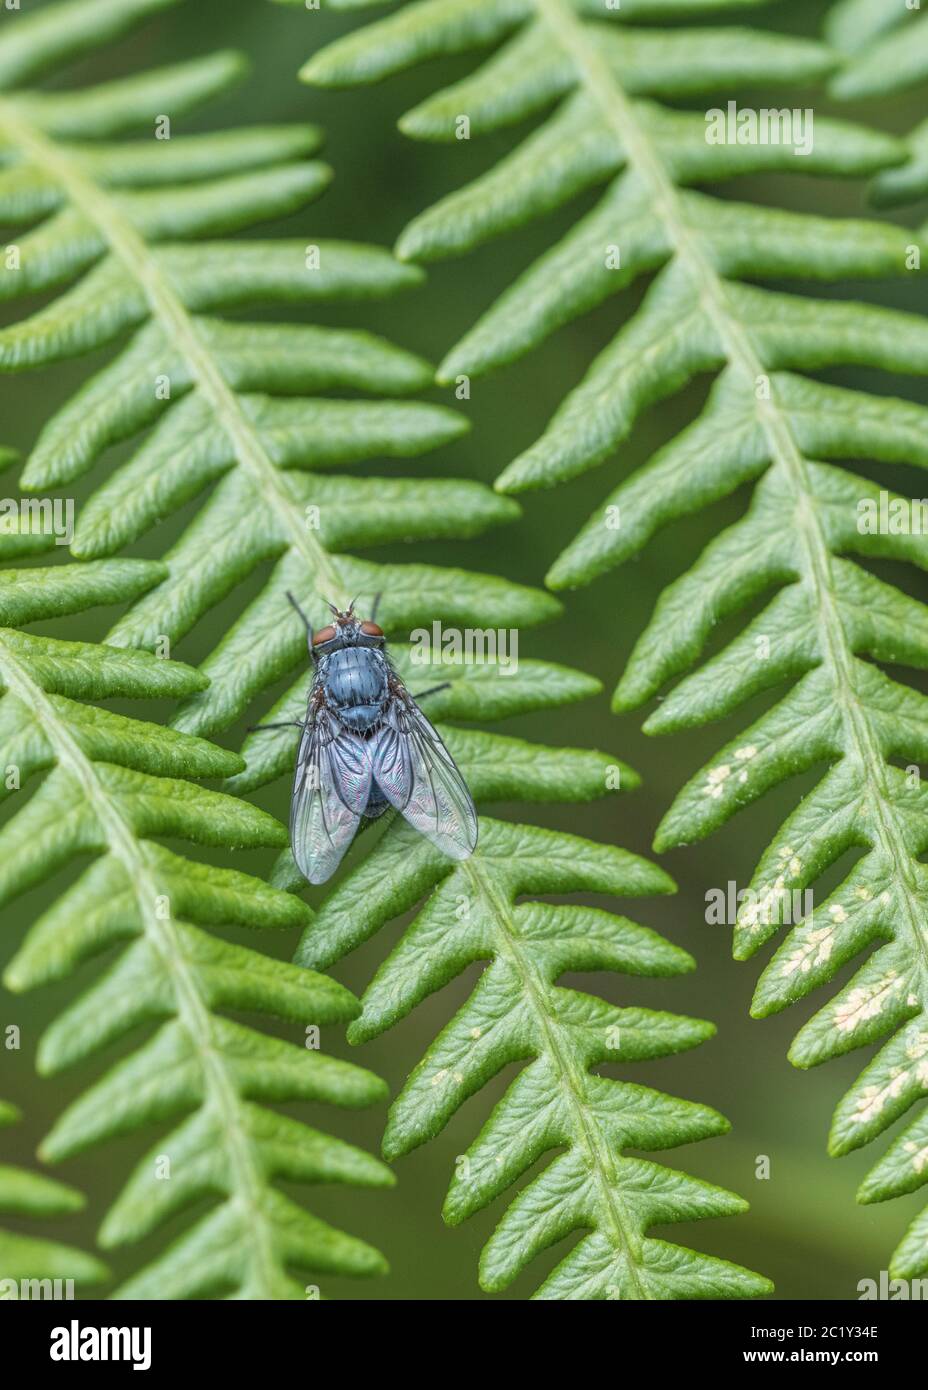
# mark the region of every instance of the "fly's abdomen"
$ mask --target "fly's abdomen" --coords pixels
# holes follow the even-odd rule
[[[347,726],[358,732],[364,732],[380,722],[387,694],[387,671],[382,655],[375,649],[363,647],[348,647],[332,653],[327,659],[325,669],[322,674],[328,702]]]

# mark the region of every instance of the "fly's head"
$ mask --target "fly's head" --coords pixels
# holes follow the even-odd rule
[[[332,604],[328,605],[334,616],[334,622],[312,632],[310,650],[314,659],[345,647],[360,646],[384,648],[386,639],[382,629],[372,620],[359,618],[355,613],[353,600],[347,610],[342,611]]]

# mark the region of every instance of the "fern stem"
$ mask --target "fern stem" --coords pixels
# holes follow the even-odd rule
[[[68,771],[81,785],[105,835],[109,851],[122,864],[135,895],[145,935],[160,958],[173,987],[178,1016],[200,1058],[205,1092],[217,1115],[221,1116],[229,1154],[229,1166],[236,1179],[236,1191],[251,1213],[247,1226],[254,1250],[258,1297],[273,1299],[275,1258],[270,1225],[262,1210],[263,1175],[252,1153],[239,1096],[222,1054],[212,1046],[209,1015],[182,950],[168,896],[151,871],[141,843],[116,800],[99,779],[93,762],[87,757],[60,717],[43,689],[31,677],[0,636],[0,658],[5,686],[29,709],[47,737],[59,766]],[[168,904],[168,915],[164,918],[155,910],[159,900]]]
[[[334,560],[305,525],[305,504],[294,500],[279,469],[275,466],[235,392],[230,389],[216,359],[198,331],[195,320],[175,290],[154,253],[103,186],[83,166],[78,152],[69,149],[66,156],[59,151],[54,141],[32,125],[11,99],[0,98],[0,130],[66,193],[70,201],[100,233],[116,258],[143,290],[154,319],[162,325],[166,338],[184,358],[202,399],[208,404],[217,424],[228,436],[237,461],[253,481],[257,493],[273,512],[291,548],[305,560],[320,596],[346,607],[350,596],[344,591]]]
[[[854,656],[841,621],[831,576],[829,553],[807,474],[807,462],[793,433],[787,413],[778,405],[771,381],[769,398],[757,398],[756,385],[768,372],[752,346],[742,322],[729,306],[724,280],[687,225],[678,192],[651,137],[637,119],[632,102],[604,58],[589,31],[565,0],[535,0],[535,6],[553,38],[571,58],[581,79],[624,149],[627,161],[650,190],[655,211],[662,218],[678,261],[685,267],[714,328],[730,368],[742,379],[770,449],[772,467],[781,467],[795,499],[795,515],[804,554],[802,576],[816,595],[822,658],[829,671],[849,745],[864,772],[871,822],[881,850],[892,864],[904,894],[907,927],[921,961],[924,996],[928,1000],[928,923],[919,911],[915,863],[907,851],[903,826],[888,794],[884,761],[854,687],[852,676]]]
[[[624,1254],[636,1300],[650,1300],[652,1295],[639,1273],[642,1260],[641,1244],[617,1194],[617,1178],[615,1158],[584,1098],[585,1075],[571,1049],[562,1042],[563,1027],[558,1023],[551,997],[551,986],[522,948],[518,929],[513,919],[510,904],[481,866],[478,854],[464,865],[476,891],[486,903],[489,916],[497,925],[498,954],[507,959],[522,983],[525,998],[533,1009],[541,1032],[547,1040],[549,1053],[561,1077],[563,1089],[575,1120],[574,1142],[586,1154],[590,1171],[595,1175],[604,1207],[610,1214],[615,1245]]]

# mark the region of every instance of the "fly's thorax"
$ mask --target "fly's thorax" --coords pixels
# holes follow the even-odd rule
[[[388,696],[388,669],[383,652],[375,648],[358,646],[348,646],[335,651],[322,658],[317,676],[323,683],[327,701],[335,710],[347,710],[360,707],[368,707],[379,714]]]

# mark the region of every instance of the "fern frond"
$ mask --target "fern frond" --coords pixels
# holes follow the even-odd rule
[[[847,848],[868,851],[845,883],[796,929],[765,974],[755,1007],[766,1013],[806,993],[870,943],[885,941],[847,988],[800,1033],[792,1057],[804,1066],[894,1033],[837,1111],[831,1149],[842,1153],[878,1135],[928,1089],[924,1068],[928,909],[918,856],[925,847],[924,794],[892,761],[925,756],[923,696],[889,679],[873,662],[928,665],[924,608],[843,556],[927,562],[923,536],[858,525],[881,500],[877,486],[825,460],[872,459],[925,466],[928,411],[911,403],[828,386],[795,373],[851,363],[905,373],[928,370],[928,334],[922,319],[860,304],[805,299],[738,282],[776,277],[816,280],[903,274],[916,263],[917,237],[887,224],[819,218],[710,198],[687,187],[695,182],[790,164],[812,172],[862,174],[899,162],[905,147],[856,127],[817,121],[813,154],[803,161],[766,146],[706,146],[703,118],[642,103],[636,97],[694,91],[699,76],[668,77],[681,30],[647,34],[595,24],[562,0],[537,0],[513,11],[495,2],[473,7],[427,0],[317,53],[305,75],[320,82],[362,81],[430,54],[519,31],[474,77],[417,107],[402,123],[411,134],[453,137],[450,112],[471,113],[474,132],[530,115],[569,92],[555,114],[496,169],[415,220],[401,238],[400,250],[418,258],[458,251],[540,213],[624,165],[602,202],[513,286],[446,358],[442,377],[487,370],[529,350],[551,331],[645,271],[660,269],[640,308],[561,406],[542,438],[504,471],[498,486],[511,491],[559,483],[609,459],[644,409],[702,372],[719,373],[702,416],[617,489],[550,570],[555,588],[581,584],[637,553],[661,525],[755,482],[755,498],[745,518],[715,539],[693,570],[667,589],[615,695],[617,711],[639,705],[694,664],[718,623],[775,589],[773,600],[728,647],[676,687],[645,726],[656,734],[726,716],[752,695],[798,677],[793,690],[690,781],[662,823],[655,847],[666,849],[704,836],[774,784],[825,759],[832,769],[783,828],[759,868],[737,933],[736,954],[750,955],[776,930],[793,890],[808,889]],[[862,1200],[886,1199],[926,1180],[924,1114],[906,1132],[861,1188]],[[902,1276],[928,1270],[928,1226],[922,1217],[896,1252],[892,1268]],[[780,40],[754,35],[767,62]],[[621,269],[606,270],[605,252],[621,249]],[[707,63],[706,91],[718,76]]]
[[[31,1287],[34,1281],[72,1281],[79,1285],[103,1283],[109,1276],[106,1267],[96,1258],[61,1242],[0,1228],[0,1289],[4,1298],[19,1298],[24,1281]],[[81,1193],[44,1175],[7,1164],[0,1164],[0,1215],[36,1219],[64,1217],[83,1208],[86,1203]],[[12,1125],[20,1119],[19,1110],[0,1099],[0,1127]]]
[[[647,1234],[653,1225],[738,1213],[747,1205],[733,1194],[648,1160],[625,1156],[623,1147],[652,1151],[726,1132],[727,1123],[715,1110],[599,1074],[600,1065],[656,1058],[694,1047],[715,1031],[703,1021],[633,1007],[621,1008],[555,982],[564,972],[602,970],[661,978],[693,969],[693,959],[654,932],[598,908],[537,902],[537,895],[584,892],[636,896],[673,891],[672,881],[658,868],[626,851],[561,833],[482,818],[478,849],[464,865],[452,865],[406,827],[393,825],[369,856],[332,892],[302,940],[297,962],[316,968],[346,955],[394,917],[427,900],[364,994],[362,1013],[348,1033],[354,1043],[376,1037],[476,961],[489,962],[473,993],[416,1066],[391,1109],[383,1150],[388,1159],[403,1155],[440,1132],[463,1103],[511,1062],[525,1063],[464,1157],[458,1160],[443,1212],[452,1225],[487,1206],[551,1149],[563,1150],[516,1196],[480,1258],[480,1282],[487,1291],[503,1290],[543,1250],[581,1230],[586,1232],[534,1295],[546,1299],[750,1298],[770,1291],[769,1282],[744,1269]]]
[[[552,598],[497,579],[431,566],[371,564],[336,552],[399,539],[468,537],[518,514],[516,505],[475,482],[344,477],[328,471],[378,456],[409,457],[459,436],[467,422],[444,407],[396,400],[327,399],[322,392],[408,393],[432,380],[424,361],[366,333],[307,325],[232,322],[215,314],[253,303],[312,306],[383,296],[420,282],[421,272],[372,247],[340,242],[214,240],[217,235],[303,208],[325,188],[330,171],[307,157],[319,142],[314,128],[263,128],[159,141],[114,139],[138,127],[153,129],[157,114],[182,112],[235,80],[242,66],[236,55],[218,55],[76,93],[16,90],[0,97],[0,138],[9,162],[0,173],[0,217],[28,229],[18,238],[19,267],[0,276],[0,297],[57,290],[50,305],[0,331],[0,370],[15,371],[90,352],[133,328],[136,336],[46,425],[20,483],[29,493],[63,487],[92,468],[108,445],[147,432],[126,464],[116,470],[81,511],[72,549],[77,558],[98,560],[122,548],[215,483],[196,518],[167,556],[168,576],[119,621],[107,640],[122,647],[177,640],[264,560],[277,560],[269,582],[203,666],[211,684],[186,705],[177,722],[187,731],[208,734],[236,719],[255,695],[305,659],[305,635],[284,594],[289,588],[313,618],[327,611],[324,603],[384,591],[384,623],[409,627],[440,612],[450,623],[527,624],[559,611]],[[67,23],[110,21],[119,4],[73,2],[58,8]],[[19,24],[20,44],[31,22],[44,43],[38,15]],[[148,7],[126,3],[126,20]],[[64,60],[68,46],[62,41],[51,58]]]
[[[742,384],[752,401],[764,368],[881,360],[882,338],[872,347],[849,309],[825,303],[814,310],[837,317],[832,334],[821,330],[805,301],[737,285],[741,278],[833,279],[905,273],[909,237],[884,224],[810,217],[704,196],[688,185],[767,169],[861,176],[905,159],[904,144],[860,127],[817,119],[811,153],[800,158],[787,143],[709,144],[704,113],[673,111],[635,97],[709,92],[736,82],[813,76],[827,72],[837,59],[819,45],[746,30],[640,30],[616,21],[659,12],[656,6],[617,11],[597,25],[562,0],[532,0],[516,13],[491,0],[469,9],[471,23],[444,0],[425,0],[321,50],[304,69],[305,78],[325,85],[369,80],[454,45],[472,47],[485,40],[475,17],[494,15],[500,29],[517,34],[470,79],[422,104],[400,121],[405,131],[423,138],[454,139],[456,113],[469,115],[472,135],[533,114],[566,96],[544,125],[488,174],[416,218],[399,239],[399,254],[419,260],[459,252],[534,218],[621,170],[598,206],[517,281],[448,355],[439,370],[440,381],[485,372],[523,355],[564,324],[650,270],[663,268],[645,304],[561,407],[542,439],[507,467],[496,485],[506,493],[559,483],[603,462],[628,433],[638,413],[697,374],[730,361],[741,340],[770,324],[767,357]],[[621,550],[625,528],[607,527],[600,512],[550,573],[555,588],[581,582],[608,564],[610,547]],[[701,294],[706,276],[719,289],[711,301]]]
[[[178,1211],[206,1197],[218,1202],[119,1291],[122,1296],[168,1298],[230,1292],[245,1298],[303,1298],[291,1270],[370,1275],[386,1267],[375,1249],[324,1224],[275,1189],[277,1180],[379,1186],[393,1181],[388,1169],[366,1153],[267,1108],[270,1103],[312,1100],[356,1107],[384,1098],[385,1086],[370,1073],[223,1017],[228,1011],[261,1013],[304,1027],[348,1020],[358,1012],[354,997],[340,985],[217,937],[210,928],[235,925],[264,930],[305,924],[311,915],[306,905],[246,874],[187,859],[156,842],[165,837],[230,849],[286,844],[286,829],[259,809],[186,779],[230,775],[243,766],[240,757],[193,736],[119,715],[89,700],[189,695],[207,684],[199,671],[146,653],[33,635],[12,628],[135,597],[164,577],[164,566],[141,561],[114,560],[0,572],[0,751],[6,795],[19,798],[28,780],[44,770],[46,778],[0,830],[0,899],[4,904],[88,853],[93,861],[33,926],[5,972],[4,983],[16,992],[68,977],[89,959],[118,945],[122,952],[46,1031],[37,1050],[39,1071],[49,1075],[80,1062],[147,1023],[158,1028],[70,1105],[42,1144],[41,1154],[52,1162],[152,1123],[181,1122],[141,1160],[102,1226],[100,1242],[109,1247],[141,1239]]]
[[[904,159],[904,146],[889,138],[845,123],[816,118],[812,150],[801,158],[786,143],[710,144],[705,116],[656,105],[650,98],[720,92],[729,97],[735,85],[810,80],[830,72],[837,58],[820,44],[744,29],[637,29],[627,20],[666,18],[666,6],[655,2],[609,11],[561,0],[527,0],[520,5],[423,0],[324,48],[303,68],[303,79],[323,86],[371,81],[436,54],[474,48],[505,37],[507,41],[473,76],[423,102],[400,120],[402,130],[420,139],[454,141],[466,115],[470,138],[540,114],[560,102],[541,126],[489,172],[414,219],[397,243],[401,259],[428,260],[461,252],[530,221],[617,174],[599,205],[509,288],[444,360],[439,380],[481,373],[525,354],[560,326],[672,257],[678,237],[696,233],[733,275],[751,274],[835,277],[853,268],[870,275],[902,263],[901,243],[886,229],[804,222],[781,213],[673,190],[673,227],[658,215],[654,181],[682,187],[767,170],[863,175]],[[517,463],[503,475],[502,486],[512,490],[544,481]],[[720,7],[696,4],[692,12]]]

